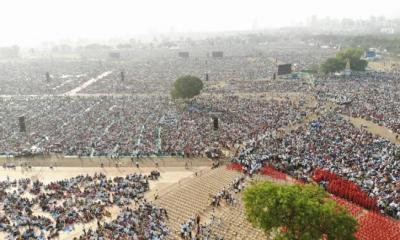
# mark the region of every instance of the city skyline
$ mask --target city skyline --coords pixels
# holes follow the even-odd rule
[[[0,16],[0,26],[2,30],[1,46],[15,44],[24,46],[37,44],[46,41],[58,41],[68,39],[98,39],[127,38],[145,34],[206,32],[233,31],[242,31],[258,29],[267,29],[301,25],[310,21],[311,17],[339,19],[347,18],[354,19],[368,19],[372,16],[389,18],[400,18],[400,13],[395,6],[399,4],[392,0],[382,0],[378,4],[374,1],[353,2],[341,0],[333,2],[312,0],[305,2],[290,0],[268,3],[259,0],[243,1],[233,1],[221,0],[217,2],[209,0],[199,1],[183,1],[179,0],[165,1],[152,0],[143,2],[120,0],[113,1],[105,0],[67,1],[63,0],[55,1],[44,0],[32,1],[19,0],[11,1],[2,2],[3,12]]]

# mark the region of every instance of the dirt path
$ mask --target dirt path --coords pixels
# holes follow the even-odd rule
[[[184,167],[187,162],[189,166],[195,167],[204,166],[211,166],[211,160],[202,157],[194,158],[170,157],[144,157],[138,158],[124,157],[117,159],[112,159],[108,157],[86,157],[66,156],[55,154],[52,154],[44,156],[41,155],[33,157],[25,157],[17,158],[2,156],[0,156],[0,165],[13,163],[17,166],[24,166],[24,164],[34,167],[64,167],[99,168],[103,163],[103,167],[117,167],[122,168],[135,166],[137,160],[141,168],[142,167],[155,167],[156,163],[158,163],[160,167]]]
[[[347,119],[352,122],[355,126],[359,128],[363,127],[368,131],[373,134],[381,137],[386,139],[395,144],[400,145],[400,136],[399,139],[396,139],[396,135],[394,132],[387,128],[383,126],[379,126],[379,125],[367,120],[360,118],[355,118],[343,115],[342,116],[346,119]]]
[[[81,85],[77,87],[74,89],[70,90],[70,91],[65,93],[64,95],[71,96],[77,95],[76,94],[90,85],[107,76],[112,73],[112,71],[108,71],[106,72],[105,72],[96,77],[89,80],[85,82]]]

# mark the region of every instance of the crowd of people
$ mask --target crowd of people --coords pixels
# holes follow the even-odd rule
[[[180,225],[180,235],[181,239],[185,239],[208,240],[222,240],[222,238],[216,235],[212,232],[211,227],[219,223],[220,220],[216,218],[215,211],[217,207],[221,206],[221,201],[224,200],[226,205],[236,207],[237,202],[238,200],[236,194],[240,193],[244,189],[246,176],[243,173],[243,175],[236,177],[228,186],[224,188],[214,196],[211,197],[211,201],[210,206],[212,209],[209,220],[205,220],[199,215],[190,218],[186,221]]]
[[[56,57],[46,58],[32,58],[0,62],[0,95],[40,95],[44,94],[55,95],[63,94],[80,86],[85,82],[100,75],[105,72],[111,71],[112,73],[86,88],[79,91],[79,93],[100,94],[135,94],[164,93],[169,90],[174,80],[180,76],[189,74],[197,76],[207,82],[228,81],[233,85],[237,85],[237,81],[253,81],[259,79],[271,78],[276,70],[277,59],[283,63],[294,63],[299,68],[307,68],[322,61],[334,53],[335,49],[325,49],[305,44],[283,41],[279,41],[265,45],[261,43],[257,44],[251,43],[247,40],[233,41],[229,39],[212,40],[214,41],[203,41],[199,40],[194,44],[180,43],[174,48],[160,45],[156,46],[152,43],[125,49],[112,50],[112,48],[95,50],[81,51],[77,49],[69,54],[76,55],[73,59]],[[212,51],[223,51],[223,57],[219,58],[212,57]],[[105,56],[114,51],[119,52],[120,57],[116,59]],[[188,58],[179,57],[178,53],[186,50],[189,54]],[[89,54],[96,51],[100,54]]]
[[[107,70],[98,61],[80,60],[40,59],[33,59],[35,60],[11,61],[10,62],[4,61],[0,61],[0,95],[22,95],[63,94],[87,81],[92,78],[97,76]]]
[[[273,79],[277,63],[289,63],[301,70],[319,63],[336,51],[301,45],[289,47],[272,45],[239,43],[219,44],[200,41],[200,45],[190,47],[190,58],[179,58],[177,49],[163,48],[135,49],[123,54],[121,60],[109,61],[81,60],[77,61],[35,60],[0,63],[0,95],[12,95],[0,97],[0,155],[17,156],[24,154],[40,154],[59,153],[81,157],[107,156],[111,158],[125,156],[136,157],[159,155],[194,157],[206,155],[216,149],[219,155],[222,149],[236,152],[235,162],[247,173],[251,175],[267,166],[306,182],[311,181],[316,169],[322,169],[337,174],[342,180],[354,183],[372,199],[376,199],[377,206],[382,213],[400,219],[400,147],[353,125],[340,115],[365,118],[389,129],[400,138],[400,76],[398,72],[369,72],[346,77],[332,75],[308,82],[303,79]],[[98,221],[97,228],[85,231],[77,240],[106,239],[165,239],[169,232],[165,222],[168,217],[167,211],[143,200],[143,194],[149,190],[149,180],[159,178],[159,172],[154,172],[149,176],[137,174],[109,179],[104,175],[82,176],[46,184],[28,179],[0,181],[0,230],[12,237],[44,239],[57,237],[61,231],[69,231],[76,224]],[[205,83],[203,93],[189,102],[170,100],[168,93],[176,77],[189,74],[200,77]],[[199,216],[181,224],[181,239],[214,239],[208,225],[201,224]],[[244,178],[240,177],[210,200],[211,206],[218,207],[223,199],[233,206],[237,200],[234,193],[242,191]],[[62,95],[107,71],[111,73],[79,91],[77,96]],[[110,215],[109,206],[116,206],[122,209],[117,218],[107,222],[99,223]],[[320,184],[332,192],[344,186],[321,181]],[[22,115],[26,120],[26,132],[19,132],[18,119]],[[312,106],[305,100],[307,95],[313,95],[317,101],[317,106]],[[311,114],[319,115],[317,119],[303,125],[302,121]],[[223,58],[213,58],[209,53],[215,50],[223,51]],[[219,117],[218,130],[213,130],[212,115]],[[329,102],[334,102],[334,108],[315,110]],[[48,214],[42,216],[33,213],[35,207]],[[301,125],[287,132],[281,129],[296,125]],[[297,93],[302,95],[294,100],[288,94]],[[262,99],[273,92],[275,99]],[[134,203],[136,208],[125,207]]]
[[[321,115],[318,119],[298,128],[283,136],[277,134],[271,131],[262,138],[248,144],[235,160],[247,166],[251,164],[259,167],[267,163],[299,180],[310,181],[315,169],[325,169],[335,173],[342,177],[355,183],[372,198],[376,198],[381,211],[395,218],[400,218],[400,187],[399,183],[400,175],[399,167],[400,147],[386,140],[373,135],[365,130],[356,127],[336,113],[329,112]]]
[[[116,218],[110,222],[105,222],[104,224],[98,223],[96,230],[89,229],[88,231],[85,230],[84,234],[73,240],[95,240],[118,239],[127,239],[138,240],[142,239],[157,240],[164,240],[169,234],[169,230],[165,223],[168,218],[168,215],[166,210],[144,201],[139,204],[136,210],[128,207],[124,208]]]
[[[87,97],[13,97],[0,99],[0,119],[0,155],[16,155],[22,152],[48,153],[52,152],[80,156],[141,156],[156,155],[203,156],[208,148],[232,148],[261,129],[271,127],[280,127],[301,120],[305,101],[295,102],[288,99],[267,101],[237,96],[228,95],[209,98],[205,96],[200,96],[193,100],[189,106],[180,102],[173,102],[166,97],[142,97],[138,96],[102,97],[97,96]],[[212,126],[211,115],[214,111],[220,114],[218,142]],[[23,114],[25,118],[27,132],[19,132],[18,119]]]
[[[26,239],[32,238],[39,239],[51,239],[59,236],[60,232],[73,230],[75,224],[84,224],[94,221],[101,221],[111,216],[109,208],[114,206],[122,208],[134,204],[140,207],[136,210],[126,209],[117,221],[103,226],[101,233],[107,237],[108,232],[114,228],[125,226],[129,223],[130,227],[125,233],[129,235],[145,236],[149,239],[160,239],[167,234],[168,230],[165,226],[164,219],[167,215],[165,211],[143,200],[145,192],[149,191],[149,176],[135,173],[122,177],[107,178],[104,174],[95,174],[94,176],[82,175],[73,178],[52,182],[45,184],[39,181],[31,181],[30,179],[8,180],[0,182],[1,189],[0,196],[0,204],[5,214],[0,215],[0,230],[15,238],[22,237]],[[82,239],[98,239],[87,236]],[[126,216],[137,216],[138,220]],[[153,175],[160,175],[153,171]],[[132,221],[136,222],[136,226],[132,224]],[[117,239],[128,239],[122,237]],[[115,232],[111,231],[113,236]]]
[[[209,220],[202,223],[202,219],[201,219],[200,215],[198,215],[187,220],[185,223],[181,224],[180,229],[180,235],[181,239],[188,240],[193,240],[191,239],[200,240],[223,240],[223,238],[214,233],[211,228],[213,225],[217,224],[217,220],[214,214],[213,212]]]
[[[317,90],[320,95],[334,95],[347,99],[346,104],[342,104],[340,107],[340,112],[347,115],[355,117],[360,117],[386,127],[393,131],[395,134],[400,135],[400,120],[398,117],[398,113],[400,110],[400,81],[399,83],[400,74],[396,72],[371,72],[373,73],[368,73],[353,75],[347,79],[330,77],[317,86]]]
[[[230,148],[262,128],[279,125],[284,126],[289,121],[296,122],[300,117],[302,103],[287,101],[266,102],[256,98],[252,99],[238,96],[235,92],[250,93],[297,91],[309,91],[309,86],[288,80],[275,82],[269,81],[276,70],[277,61],[294,63],[301,68],[308,67],[328,57],[333,51],[303,44],[291,44],[280,42],[275,45],[255,44],[248,41],[228,38],[209,41],[196,41],[196,44],[181,43],[180,49],[172,49],[164,46],[142,45],[122,51],[120,60],[97,60],[84,54],[85,58],[70,60],[64,60],[57,58],[49,60],[33,59],[0,63],[1,78],[0,95],[10,95],[0,97],[0,155],[13,155],[58,152],[66,155],[87,156],[137,156],[158,155],[201,156],[209,147],[219,147]],[[181,102],[173,102],[167,95],[173,82],[177,77],[188,74],[199,76],[205,83],[204,92],[212,96],[201,96],[189,107]],[[211,112],[222,112],[218,142],[210,127]],[[77,91],[78,96],[69,96],[64,94],[109,70],[110,74]],[[19,132],[17,119],[23,115],[26,120],[26,132]],[[186,49],[189,53],[190,58],[180,58],[177,53]],[[223,57],[215,58],[211,56],[211,51],[223,51]]]
[[[228,43],[212,44],[204,42],[194,46],[189,46],[184,45],[179,49],[157,48],[150,50],[132,50],[124,55],[126,56],[121,61],[109,63],[109,69],[116,69],[112,74],[83,90],[82,93],[104,93],[107,88],[107,93],[142,93],[163,93],[171,87],[174,80],[183,75],[194,75],[200,77],[206,84],[207,91],[216,92],[220,92],[221,89],[213,88],[214,83],[222,81],[228,83],[224,91],[229,92],[243,82],[246,84],[262,79],[271,79],[278,63],[295,63],[298,68],[306,68],[318,63],[325,59],[335,51],[331,49],[323,49],[315,47],[311,47],[304,44],[292,45],[290,49],[286,48],[284,43],[273,45],[256,45],[243,42],[235,43]],[[212,51],[223,51],[223,57],[219,58],[212,57]],[[188,51],[189,58],[182,58],[177,54],[182,51]],[[121,72],[124,72],[124,79],[121,78]]]
[[[242,175],[242,176],[235,178],[231,184],[226,188],[225,187],[219,192],[214,196],[211,199],[211,206],[215,208],[215,207],[219,207],[221,204],[221,200],[225,200],[225,203],[229,205],[234,206],[236,205],[238,200],[237,200],[235,196],[236,194],[241,192],[244,188],[245,175]]]

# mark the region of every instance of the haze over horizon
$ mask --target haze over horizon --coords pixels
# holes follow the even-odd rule
[[[325,0],[310,0],[306,1],[284,0],[273,2],[268,2],[260,0],[221,0],[217,1],[207,0],[198,1],[186,0],[174,0],[166,1],[156,0],[140,1],[118,0],[60,0],[56,1],[48,0],[38,0],[34,1],[22,0],[7,0],[1,3],[3,12],[0,16],[0,23],[1,33],[0,46],[16,44],[23,46],[34,45],[44,41],[57,41],[65,39],[75,40],[80,38],[89,39],[103,39],[132,37],[136,35],[175,32],[205,32],[251,30],[255,27],[260,29],[267,28],[276,28],[304,23],[313,15],[323,18],[327,17],[339,19],[343,18],[364,19],[374,16],[383,16],[387,18],[400,18],[400,11],[395,0],[367,1],[355,1],[338,0],[334,2]]]

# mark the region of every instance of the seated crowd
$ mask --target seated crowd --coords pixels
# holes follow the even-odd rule
[[[15,238],[22,237],[26,240],[30,237],[40,239],[50,239],[59,236],[60,232],[73,230],[75,224],[84,224],[94,221],[102,221],[111,216],[109,208],[113,206],[124,207],[134,203],[139,206],[138,210],[126,209],[126,214],[139,215],[142,222],[136,222],[137,226],[132,225],[129,234],[157,236],[161,238],[148,238],[149,239],[160,239],[168,233],[163,220],[166,211],[142,200],[145,192],[149,190],[149,176],[135,173],[122,177],[107,178],[102,174],[95,174],[94,176],[82,175],[69,179],[52,182],[45,184],[39,181],[33,182],[29,179],[21,179],[17,181],[6,180],[1,182],[0,203],[4,213],[0,215],[0,230]],[[113,225],[103,225],[105,229],[111,230],[119,224],[124,226],[130,221],[134,221],[133,217],[125,220],[123,214],[121,220]],[[126,236],[118,239],[129,239]],[[101,234],[109,234],[107,230]],[[96,239],[88,237],[86,239]]]
[[[393,131],[398,137],[400,134],[400,118],[399,120],[398,115],[400,104],[400,81],[399,83],[400,73],[382,73],[374,72],[372,73],[368,73],[355,75],[347,79],[337,78],[339,79],[331,78],[325,80],[317,86],[317,92],[321,95],[331,95],[336,96],[340,95],[345,98],[350,99],[349,104],[343,104],[339,106],[339,112],[354,117],[360,117],[386,127]],[[351,88],[347,87],[351,84]]]
[[[73,60],[75,61],[54,59],[50,60],[42,59],[35,59],[35,60],[0,62],[0,95],[30,95],[53,94],[62,94],[76,87],[106,71],[105,67],[100,65],[98,61],[80,60]],[[46,76],[47,72],[49,75],[49,80]]]
[[[116,219],[110,222],[105,222],[104,224],[98,223],[97,229],[95,230],[90,229],[78,238],[74,238],[74,240],[95,240],[120,239],[141,240],[139,239],[159,240],[166,239],[166,237],[169,233],[169,230],[165,223],[168,216],[166,210],[153,205],[143,200],[135,210],[127,207],[122,209],[121,213],[117,217]]]
[[[212,98],[201,96],[197,97],[189,106],[179,102],[172,102],[166,97],[142,97],[138,96],[104,97],[60,97],[56,98],[40,97],[11,97],[0,100],[0,116],[10,116],[6,118],[0,118],[0,155],[17,155],[25,152],[46,153],[62,153],[66,155],[89,156],[137,156],[160,155],[203,156],[209,147],[232,149],[236,145],[255,134],[262,129],[270,127],[280,127],[302,120],[302,109],[306,108],[306,101],[295,102],[285,99],[281,101],[275,100],[266,102],[261,100],[229,95]],[[219,142],[215,143],[211,120],[211,112],[220,112],[220,130]],[[20,133],[17,120],[20,115],[26,115],[27,133]]]
[[[239,162],[246,166],[255,166],[259,170],[263,164],[270,164],[277,169],[303,181],[311,181],[313,173],[316,169],[325,169],[337,174],[341,177],[355,183],[372,198],[375,198],[381,211],[395,218],[400,218],[400,173],[399,168],[400,148],[386,140],[375,136],[363,129],[357,128],[337,114],[328,113],[319,117],[319,119],[292,131],[285,136],[281,136],[272,131],[249,143],[234,161]]]

